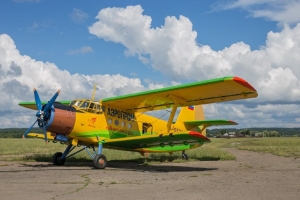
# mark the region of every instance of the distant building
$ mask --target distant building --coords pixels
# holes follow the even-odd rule
[[[229,132],[227,133],[226,133],[219,137],[223,138],[234,137],[236,137],[236,133],[234,132]]]
[[[235,137],[236,135],[236,133],[234,132],[229,132],[227,133],[229,137]]]

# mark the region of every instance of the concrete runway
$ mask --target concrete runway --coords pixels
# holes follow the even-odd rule
[[[54,166],[50,163],[26,162],[8,162],[0,161],[0,200],[13,199],[29,199],[33,200],[50,199],[54,200],[65,199],[147,199],[218,199],[227,200],[266,199],[279,200],[286,199],[293,200],[300,199],[300,159],[286,158],[265,154],[239,150],[235,149],[225,149],[237,156],[237,161],[205,161],[181,163],[166,163],[147,166],[134,163],[110,162],[108,167],[104,170],[97,170],[93,168],[92,162],[84,163],[67,163],[63,166]]]

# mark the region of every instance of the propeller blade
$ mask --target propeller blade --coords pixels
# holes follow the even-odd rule
[[[58,90],[50,100],[50,102],[49,100],[46,106],[45,106],[43,111],[45,112],[49,111],[56,99],[60,92],[60,90]]]
[[[34,93],[34,95],[36,104],[37,110],[41,110],[42,108],[42,104],[40,98],[36,89],[34,87],[34,91],[33,89]]]
[[[44,119],[42,119],[43,127],[44,135],[46,144],[48,142],[46,128],[45,129],[46,124],[44,123]]]
[[[30,126],[32,127],[29,127],[23,135],[23,137],[26,137],[27,135],[36,123],[38,120],[37,120]]]

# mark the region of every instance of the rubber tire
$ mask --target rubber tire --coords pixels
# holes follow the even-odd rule
[[[98,169],[105,169],[105,168],[107,165],[107,161],[106,157],[102,154],[99,154],[95,156],[93,161],[94,165],[95,168]]]
[[[61,160],[60,158],[62,157],[62,152],[58,152],[54,154],[52,158],[52,161],[54,165],[59,166],[65,165],[64,164],[66,160],[66,159]]]

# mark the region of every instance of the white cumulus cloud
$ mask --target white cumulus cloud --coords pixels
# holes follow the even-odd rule
[[[107,8],[100,11],[96,17],[97,21],[89,28],[90,33],[106,40],[123,44],[127,49],[127,54],[139,57],[148,58],[151,63],[153,68],[160,71],[174,80],[203,80],[211,78],[226,76],[239,76],[250,82],[259,91],[259,98],[255,101],[269,103],[282,101],[291,102],[295,101],[300,98],[299,82],[300,74],[300,70],[299,66],[300,62],[299,50],[300,46],[300,23],[293,28],[286,24],[280,32],[269,32],[266,38],[266,44],[258,50],[252,51],[249,45],[242,42],[237,42],[219,51],[215,51],[209,46],[196,43],[197,32],[193,30],[192,23],[189,19],[183,16],[175,17],[166,17],[164,25],[160,27],[151,27],[151,17],[143,14],[143,10],[140,5],[123,8]]]
[[[299,70],[300,59],[299,55],[300,41],[300,23],[292,27],[286,24],[282,26],[282,30],[277,32],[269,32],[266,36],[266,44],[259,49],[252,51],[249,45],[241,41],[238,41],[230,46],[218,51],[213,50],[209,45],[204,45],[196,43],[197,33],[193,28],[192,22],[186,16],[179,16],[178,18],[171,16],[167,16],[163,25],[156,27],[151,26],[151,17],[143,14],[143,10],[140,5],[123,8],[108,8],[100,10],[96,18],[96,22],[89,27],[89,32],[106,41],[120,43],[126,47],[126,54],[130,56],[135,56],[140,59],[144,64],[146,59],[153,68],[170,77],[175,81],[184,80],[202,80],[219,77],[228,76],[238,76],[243,78],[252,84],[258,91],[260,97],[245,102],[233,102],[237,108],[230,108],[231,104],[221,104],[204,106],[208,117],[239,119],[244,126],[267,126],[283,124],[286,126],[297,126],[296,120],[297,114],[293,109],[299,110],[300,89],[299,84],[300,75]],[[244,1],[234,1],[236,4],[231,8],[243,7],[247,8],[261,2],[270,6],[270,1]],[[278,110],[287,116],[288,122],[278,116]],[[283,3],[288,9],[293,3],[298,5],[297,1],[289,1],[289,3]],[[299,22],[296,14],[293,22]],[[278,1],[273,2],[278,5]],[[278,18],[277,21],[281,22]]]
[[[0,88],[1,95],[0,108],[0,123],[2,128],[9,127],[29,127],[34,120],[34,113],[18,106],[18,103],[22,101],[34,101],[33,92],[33,88],[37,89],[42,101],[46,101],[50,99],[55,92],[59,89],[62,90],[57,100],[71,100],[77,98],[91,98],[94,84],[95,82],[97,85],[96,99],[131,93],[145,90],[145,86],[142,85],[140,79],[136,78],[129,78],[118,74],[112,75],[103,75],[97,74],[89,76],[78,74],[71,74],[67,71],[61,70],[53,63],[37,61],[29,56],[21,55],[16,46],[12,38],[6,34],[2,34],[0,37]]]
[[[281,25],[285,24],[289,24],[294,25],[300,21],[300,15],[299,11],[300,7],[300,0],[234,0],[232,1],[220,1],[214,4],[213,9],[216,10],[241,9],[245,10],[250,13],[252,17],[257,18],[264,18],[269,20],[278,22]]]

